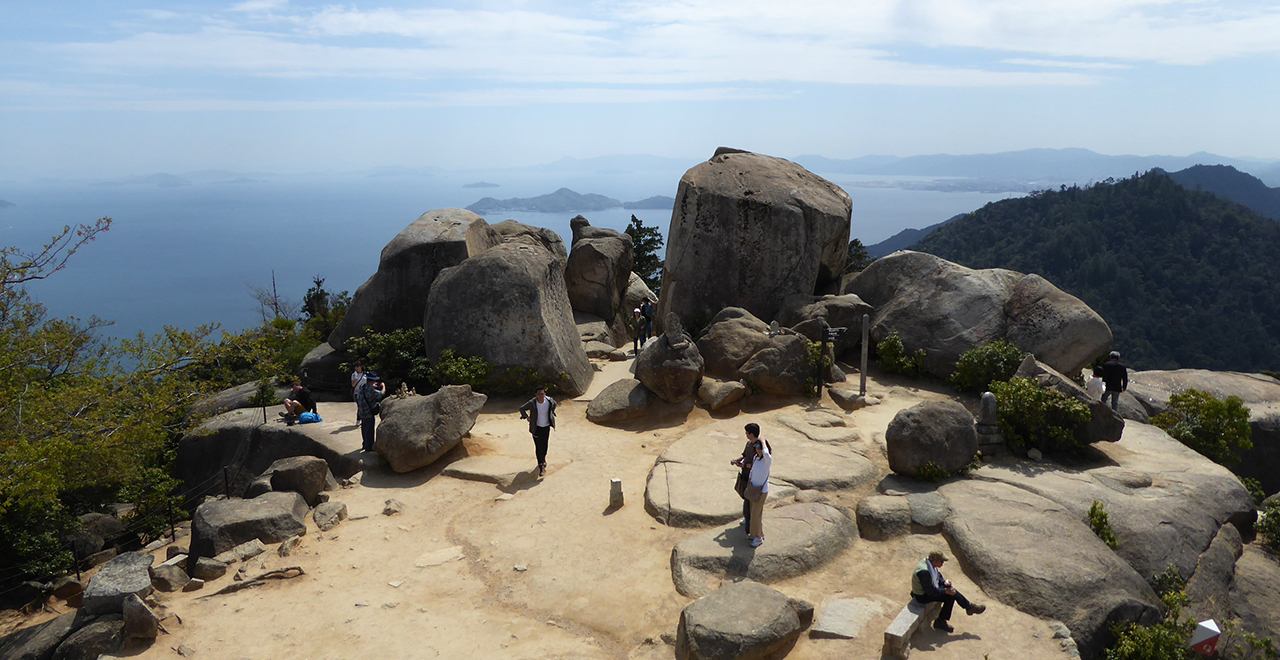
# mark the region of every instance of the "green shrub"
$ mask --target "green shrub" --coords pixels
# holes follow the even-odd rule
[[[488,378],[493,369],[492,365],[482,357],[456,355],[452,350],[446,349],[441,352],[433,373],[433,381],[440,385],[469,385],[475,391],[486,391]]]
[[[1260,513],[1259,519],[1255,525],[1255,529],[1260,539],[1274,550],[1280,551],[1280,501],[1272,501]]]
[[[1110,548],[1115,549],[1118,547],[1118,541],[1111,528],[1104,504],[1098,501],[1093,501],[1087,515],[1089,525],[1093,532]]]
[[[263,378],[258,380],[255,392],[248,402],[253,407],[261,407],[278,405],[283,403],[276,394],[276,390],[273,380],[269,378]]]
[[[1196,621],[1189,617],[1184,621],[1180,621],[1182,609],[1190,603],[1184,592],[1178,591],[1161,596],[1167,610],[1164,619],[1153,626],[1142,626],[1129,622],[1112,623],[1111,629],[1116,638],[1115,642],[1105,653],[1106,660],[1190,660],[1194,655],[1187,645],[1196,627]]]
[[[1247,477],[1238,478],[1254,500],[1256,506],[1260,506],[1264,499],[1268,496],[1259,480]]]
[[[561,374],[560,382],[554,383],[545,383],[535,370],[523,367],[515,367],[490,375],[487,380],[485,393],[501,396],[532,396],[538,386],[544,386],[548,392],[553,394],[563,391],[562,383],[568,380],[567,374]]]
[[[817,370],[821,364],[823,371],[832,364],[832,356],[823,354],[821,342],[806,341],[807,355],[807,361],[812,370]],[[805,395],[811,398],[820,396],[822,383],[817,379],[811,376],[806,380],[805,391]]]
[[[398,329],[388,333],[377,333],[367,326],[361,335],[347,339],[346,350],[365,366],[366,371],[374,371],[386,383],[389,393],[398,390],[401,383],[405,382],[420,393],[433,390],[434,372],[425,352],[424,334],[421,327]],[[342,368],[347,371],[353,366],[345,363]]]
[[[1208,393],[1193,388],[1170,396],[1168,411],[1153,418],[1152,423],[1166,431],[1169,435],[1213,461],[1223,465],[1230,465],[1238,461],[1236,450],[1252,449],[1251,430],[1248,424],[1249,411],[1240,398],[1232,396],[1225,399],[1219,399]]]
[[[956,370],[948,380],[959,389],[985,391],[994,381],[1006,381],[1013,377],[1025,357],[1026,353],[1005,339],[998,339],[983,344],[963,353],[958,360]]]
[[[1177,567],[1172,563],[1162,572],[1152,577],[1151,584],[1154,591],[1159,595],[1163,597],[1167,594],[1186,590],[1186,582]]]
[[[953,476],[946,470],[930,461],[922,466],[917,472],[917,478],[928,481],[935,482],[939,482],[947,479]]]
[[[892,331],[876,345],[876,353],[884,369],[890,372],[913,376],[918,374],[922,371],[925,357],[924,349],[918,349],[912,354],[908,355],[905,347],[897,331]]]
[[[1056,450],[1075,448],[1074,429],[1091,418],[1091,412],[1084,404],[1058,392],[1042,388],[1032,379],[1015,377],[1005,382],[992,382],[990,387],[997,400],[999,425],[1010,447],[1016,450],[1029,445]]]

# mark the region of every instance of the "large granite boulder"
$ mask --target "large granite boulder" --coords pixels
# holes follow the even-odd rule
[[[685,607],[681,614],[676,636],[676,657],[680,660],[755,660],[765,658],[798,637],[803,628],[794,602],[779,591],[751,581],[743,581],[724,586]]]
[[[570,221],[573,232],[572,246],[565,271],[565,281],[571,306],[576,311],[586,312],[611,321],[615,326],[631,312],[630,308],[623,310],[622,305],[630,280],[633,257],[632,238],[628,235],[610,229],[591,227],[586,218],[578,216]],[[625,330],[624,324],[619,330]]]
[[[657,459],[647,481],[645,496],[645,509],[662,523],[675,527],[701,527],[720,524],[742,518],[742,500],[733,489],[737,471],[727,464],[730,459],[741,455],[745,442],[742,421],[726,420],[706,425],[684,436],[669,446]],[[762,436],[770,442],[775,456],[770,481],[769,502],[779,502],[800,490],[824,491],[854,489],[877,480],[881,474],[874,464],[849,445],[830,445],[813,441],[785,427],[767,424],[762,429]]]
[[[1251,545],[1245,548],[1235,567],[1235,577],[1228,595],[1229,608],[1234,616],[1239,619],[1243,630],[1271,640],[1273,644],[1280,648],[1280,562],[1265,551]]]
[[[155,558],[148,554],[135,552],[128,552],[119,555],[101,567],[90,580],[83,597],[85,611],[91,614],[119,613],[125,599],[131,595],[145,596],[153,592],[149,568]]]
[[[901,250],[874,262],[851,281],[848,290],[876,309],[871,320],[871,337],[877,343],[896,330],[908,352],[925,349],[925,370],[936,377],[949,377],[962,353],[991,340],[1004,338],[1062,373],[1076,373],[1112,344],[1112,333],[1101,317],[1079,300],[1059,290],[1040,277],[1002,269],[973,270],[924,253]]]
[[[1243,552],[1242,539],[1236,527],[1228,523],[1222,527],[1198,559],[1194,572],[1187,581],[1186,592],[1191,601],[1187,611],[1198,621],[1208,619],[1221,620],[1229,614],[1229,592],[1235,577],[1235,566]]]
[[[196,509],[192,522],[188,562],[201,558],[213,557],[254,539],[267,543],[278,543],[291,536],[306,534],[305,518],[309,510],[303,496],[293,492],[270,492],[250,500],[215,500],[204,503]]]
[[[611,384],[598,394],[588,405],[586,415],[588,420],[598,424],[617,423],[644,416],[648,411],[654,397],[652,392],[639,381],[634,379],[622,379]]]
[[[738,370],[742,377],[759,388],[764,393],[780,396],[804,396],[809,392],[814,376],[814,364],[809,361],[808,340],[800,335],[787,334],[774,337],[768,346],[756,352]]]
[[[81,610],[73,610],[44,623],[20,629],[0,638],[0,658],[7,660],[48,660],[60,644],[75,631],[95,621],[98,617]]]
[[[627,287],[624,293],[621,305],[621,312],[624,316],[631,314],[633,310],[641,307],[643,302],[648,301],[656,303],[658,298],[639,275],[633,272],[629,276]]]
[[[586,391],[593,373],[573,317],[564,282],[564,261],[545,248],[521,242],[504,243],[440,273],[431,287],[423,323],[427,356],[435,361],[446,348],[460,355],[483,357],[495,368],[490,380],[532,373],[550,388],[574,397]]]
[[[705,329],[703,335],[697,342],[699,353],[704,357],[706,373],[726,379],[737,380],[741,378],[740,368],[756,353],[772,345],[772,339],[769,335],[769,326],[746,310],[738,307],[727,307],[717,313]]]
[[[645,345],[635,359],[635,378],[660,398],[671,403],[678,403],[695,396],[704,372],[704,363],[697,346],[683,330],[669,329],[666,333]]]
[[[970,575],[986,594],[1032,615],[1062,621],[1069,628],[1081,654],[1086,660],[1098,658],[1113,638],[1109,624],[1119,621],[1135,621],[1147,626],[1157,622],[1162,616],[1159,601],[1146,580],[1098,539],[1079,515],[1050,500],[1016,486],[965,479],[946,484],[939,489],[952,512],[943,525],[944,533]]]
[[[673,580],[678,592],[688,597],[700,597],[715,590],[722,580],[742,577],[762,583],[775,582],[816,570],[841,554],[857,537],[855,524],[841,510],[825,503],[811,502],[765,509],[762,523],[767,539],[763,545],[752,549],[748,544],[746,530],[736,523],[712,529],[680,542],[672,551],[671,564]]]
[[[761,319],[774,319],[781,301],[791,294],[811,294],[840,276],[846,258],[852,207],[851,198],[837,186],[791,162],[777,158],[722,148],[708,161],[688,170],[680,180],[668,240],[657,318],[663,321],[671,311],[695,326],[705,322],[725,307],[743,307]]]
[[[1091,414],[1089,421],[1079,426],[1073,431],[1077,444],[1091,444],[1097,442],[1115,442],[1121,439],[1125,426],[1125,421],[1105,403],[1088,396],[1085,390],[1073,381],[1037,359],[1032,355],[1027,355],[1014,376],[1033,379],[1041,388],[1061,393],[1087,406]]]
[[[192,411],[198,415],[207,416],[216,415],[231,410],[252,407],[259,388],[259,382],[251,381],[219,392],[204,398],[192,405]],[[291,393],[291,387],[274,378],[269,381],[269,386],[276,400],[282,400]]]
[[[1252,449],[1239,452],[1240,461],[1228,467],[1237,475],[1257,479],[1267,494],[1280,492],[1280,380],[1261,374],[1184,369],[1185,370],[1131,372],[1129,389],[1152,416],[1166,412],[1170,395],[1189,389],[1205,391],[1220,399],[1235,395],[1249,408]]]
[[[260,409],[241,409],[227,412],[207,420],[180,440],[174,465],[175,474],[189,491],[187,507],[193,508],[207,495],[218,495],[229,489],[232,497],[243,495],[251,483],[266,471],[278,459],[300,456],[314,456],[323,459],[334,476],[340,479],[348,478],[363,469],[359,457],[352,453],[338,438],[338,433],[351,422],[332,418],[320,423],[287,425],[277,422],[265,423]],[[274,421],[283,407],[276,406],[267,408],[267,417]]]
[[[553,230],[533,226],[520,223],[514,220],[507,220],[492,226],[494,230],[499,234],[503,243],[515,243],[529,245],[545,249],[561,262],[566,261],[569,254],[561,237]]]
[[[327,342],[322,342],[308,353],[303,359],[299,368],[299,378],[302,384],[315,392],[331,392],[351,395],[350,369],[344,369],[342,364],[354,362],[354,358],[343,352],[335,349]]]
[[[954,401],[927,401],[901,411],[895,415],[885,433],[889,466],[895,473],[917,477],[926,465],[931,464],[953,474],[969,464],[977,452],[978,446],[973,417],[962,405]]]
[[[125,640],[124,622],[121,614],[110,614],[99,618],[72,633],[57,647],[52,656],[52,660],[98,660],[102,655],[113,653],[121,649]]]
[[[834,355],[838,356],[858,346],[861,341],[861,327],[863,314],[870,315],[874,311],[872,307],[854,294],[815,296],[802,294],[788,297],[779,310],[777,320],[781,326],[792,327],[812,341],[822,341],[823,337],[820,331],[823,322],[829,328],[846,328],[832,344]]]
[[[487,395],[473,392],[469,385],[445,386],[431,395],[386,399],[382,404],[382,420],[376,429],[375,451],[386,460],[393,470],[400,473],[407,472],[429,465],[456,446],[474,425],[480,411],[487,400]]]
[[[333,478],[325,461],[315,456],[296,456],[275,461],[262,476],[268,478],[272,491],[291,491],[300,494],[310,507],[319,503],[319,495],[326,490]]]
[[[361,333],[366,326],[380,332],[416,327],[421,324],[431,285],[440,272],[501,243],[501,237],[479,216],[467,210],[446,208],[426,212],[383,247],[377,272],[356,290],[345,315],[329,336],[328,343],[336,349],[342,349],[346,340]]]

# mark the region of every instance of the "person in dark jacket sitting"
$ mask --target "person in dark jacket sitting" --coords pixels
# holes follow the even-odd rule
[[[921,603],[944,602],[941,612],[933,624],[933,628],[953,633],[954,628],[948,623],[955,603],[959,603],[969,616],[985,612],[985,605],[971,603],[959,592],[954,588],[949,580],[944,579],[940,572],[940,568],[947,559],[941,551],[933,551],[917,565],[911,579],[913,599]]]

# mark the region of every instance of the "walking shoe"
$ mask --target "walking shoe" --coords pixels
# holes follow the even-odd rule
[[[966,610],[967,615],[981,614],[986,611],[986,606],[982,604],[971,604]]]
[[[935,620],[933,627],[938,630],[944,631],[949,633],[954,632],[954,628],[948,622],[940,620]]]
[[[738,524],[742,527],[747,527],[748,523],[747,519],[743,518]]]
[[[540,464],[539,467],[539,477],[541,477],[545,476],[546,469],[546,465],[544,464]]]
[[[750,537],[749,545],[754,548],[755,547],[759,547],[763,542],[763,537],[756,537],[752,536],[754,537]]]

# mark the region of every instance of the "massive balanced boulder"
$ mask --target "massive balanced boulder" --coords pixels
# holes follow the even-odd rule
[[[1236,475],[1258,479],[1266,493],[1280,492],[1280,380],[1261,374],[1184,369],[1185,370],[1131,372],[1129,390],[1152,416],[1167,411],[1169,398],[1175,393],[1191,389],[1204,391],[1220,399],[1235,396],[1249,409],[1252,449],[1239,452],[1240,461],[1229,466]]]
[[[872,263],[849,283],[848,290],[876,309],[872,317],[871,336],[877,343],[896,330],[909,353],[922,348],[925,352],[925,371],[943,378],[953,373],[960,354],[988,341],[1005,338],[1063,374],[1076,373],[1110,345],[1113,335],[1103,319],[1077,298],[1063,292],[1039,276],[1000,269],[973,270],[924,253],[901,250]]]
[[[375,449],[389,464],[394,471],[401,473],[411,471],[430,464],[455,447],[474,425],[480,411],[487,400],[486,395],[472,392],[469,385],[445,386],[431,395],[386,399],[382,404],[382,421],[377,428]]]
[[[552,389],[575,397],[588,389],[593,372],[574,321],[564,281],[565,262],[546,248],[523,242],[513,242],[500,245],[442,272],[433,283],[423,321],[427,356],[435,361],[446,348],[457,354],[484,357],[493,367],[492,380],[531,374]]]
[[[328,343],[340,350],[348,338],[359,335],[366,326],[380,332],[416,327],[421,324],[431,285],[441,270],[458,264],[470,257],[501,243],[501,237],[479,216],[467,210],[446,208],[427,212],[412,223],[383,248],[377,272],[358,288],[343,319],[329,336]]]
[[[570,303],[575,311],[592,314],[616,325],[622,310],[622,302],[630,281],[633,253],[631,236],[610,229],[592,227],[584,216],[577,216],[570,221],[573,232],[572,246],[565,271],[565,279]]]
[[[708,161],[688,170],[680,181],[668,239],[657,319],[663,320],[673,311],[690,324],[704,323],[725,307],[743,307],[761,319],[773,320],[783,299],[794,294],[810,294],[839,277],[845,263],[852,208],[851,198],[837,186],[791,162],[777,158],[722,148]]]

